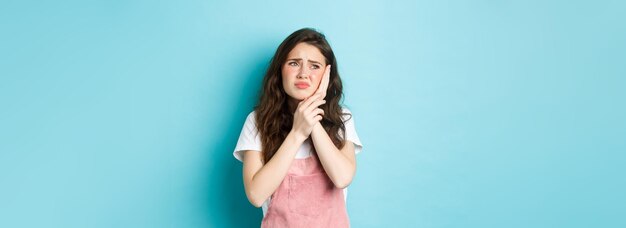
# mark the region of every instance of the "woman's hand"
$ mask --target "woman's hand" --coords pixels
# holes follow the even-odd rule
[[[296,135],[302,139],[305,139],[309,137],[312,131],[314,126],[322,120],[324,113],[323,109],[318,107],[326,103],[324,99],[328,88],[331,66],[332,65],[327,65],[320,83],[317,90],[313,94],[313,95],[302,101],[298,105],[294,114],[294,120],[292,130]]]
[[[326,97],[326,93],[328,89],[329,84],[329,80],[331,69],[331,65],[327,65],[325,69],[324,74],[321,80],[320,84],[318,88],[314,94],[321,94],[321,97],[318,99],[323,99]]]
[[[326,102],[320,93],[315,93],[315,94],[299,103],[294,114],[294,120],[292,130],[299,138],[304,140],[308,138],[312,131],[314,126],[321,121],[325,111],[318,107]]]

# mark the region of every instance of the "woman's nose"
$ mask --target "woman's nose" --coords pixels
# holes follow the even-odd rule
[[[310,71],[308,69],[304,67],[305,68],[301,68],[299,74],[298,73],[298,78],[304,78],[304,79],[308,78],[308,77],[310,73]]]

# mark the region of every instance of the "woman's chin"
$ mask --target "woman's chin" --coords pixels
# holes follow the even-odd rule
[[[291,97],[296,100],[298,101],[302,101],[311,96],[312,94],[309,93],[304,91],[302,91],[296,94],[293,94]]]

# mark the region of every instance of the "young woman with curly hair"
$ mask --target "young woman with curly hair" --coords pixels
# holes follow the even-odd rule
[[[233,155],[243,163],[243,177],[245,192],[249,201],[256,207],[262,207],[264,217],[260,227],[350,227],[346,206],[347,188],[356,173],[356,162],[355,155],[361,151],[362,145],[356,133],[352,116],[349,110],[339,105],[342,98],[342,82],[338,73],[337,61],[331,48],[324,35],[312,29],[305,28],[292,33],[281,43],[272,59],[264,78],[259,100],[257,105],[247,118]]]

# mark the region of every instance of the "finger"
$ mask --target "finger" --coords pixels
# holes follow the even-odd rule
[[[305,109],[310,106],[311,103],[315,101],[320,99],[321,95],[322,94],[316,93],[310,97],[304,100],[301,106],[302,107]]]
[[[302,106],[306,109],[307,106],[308,108],[311,104],[312,103],[318,100],[321,100],[321,95],[318,93],[314,93],[309,97],[304,100]]]
[[[320,116],[324,116],[325,113],[323,109],[319,108],[316,108],[313,113],[315,116],[320,115]]]
[[[317,93],[313,93],[309,98],[308,96],[307,100],[313,101],[322,99],[321,94],[322,96],[322,94],[315,92]]]
[[[329,75],[331,69],[331,65],[328,65],[325,67],[324,76]]]
[[[305,109],[305,113],[309,113],[313,111],[316,107],[317,108],[322,105],[326,103],[326,101],[324,100],[318,100],[314,102],[310,104],[310,106]]]
[[[326,71],[327,80],[330,75],[332,68],[331,70],[331,65],[328,65],[327,68],[327,73]]]
[[[314,117],[314,119],[316,122],[320,122],[323,118],[322,116],[318,115]]]
[[[323,119],[324,113],[325,112],[321,109],[315,109],[313,112],[308,115],[308,118],[314,119],[318,116],[321,116]]]
[[[319,116],[320,118],[321,116],[322,120],[325,113],[323,109],[319,108],[318,108],[314,110],[312,114],[311,112],[311,118],[315,119],[315,118]]]
[[[327,67],[327,71],[325,73],[326,82],[328,82],[330,75],[332,68],[331,70],[331,65],[328,65]]]
[[[328,83],[326,83],[329,73],[329,66],[331,65],[327,65],[324,70],[323,74],[320,80],[320,83],[317,88],[315,92],[316,93],[321,93],[325,91],[324,85]]]
[[[331,65],[327,65],[324,75],[321,81],[320,85],[318,89],[319,92],[325,93],[328,87],[330,74],[331,70]]]

